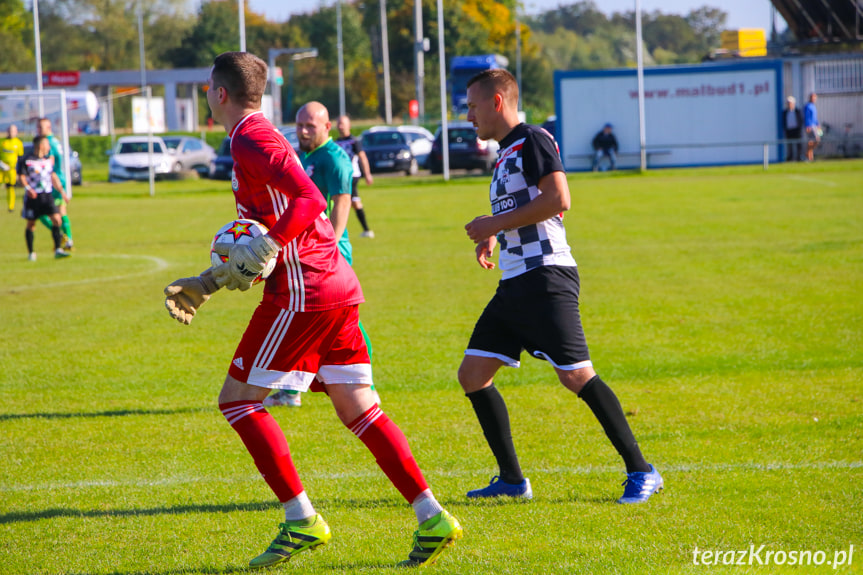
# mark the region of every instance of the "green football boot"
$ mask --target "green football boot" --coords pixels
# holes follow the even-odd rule
[[[331,530],[319,513],[314,518],[298,521],[285,522],[280,524],[280,533],[272,542],[265,552],[250,561],[249,568],[255,568],[268,567],[287,560],[300,553],[327,543],[331,538]]]
[[[442,512],[421,524],[418,530],[414,532],[414,547],[407,560],[398,564],[402,567],[413,567],[429,565],[434,563],[443,550],[454,545],[456,540],[462,537],[463,531],[457,519],[444,510]]]

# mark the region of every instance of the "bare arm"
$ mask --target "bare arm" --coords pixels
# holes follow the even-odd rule
[[[362,173],[364,174],[365,180],[368,185],[371,185],[373,182],[373,178],[370,169],[366,153],[361,149],[358,154],[358,157]]]
[[[335,236],[337,241],[344,235],[351,209],[351,195],[349,194],[338,194],[333,197],[333,205],[329,216],[335,232]]]
[[[62,185],[57,174],[52,172],[52,182],[54,189],[60,193],[63,198],[68,204],[69,198],[67,195],[66,191]]]
[[[546,220],[570,208],[570,195],[565,173],[557,171],[543,177],[539,182],[538,187],[542,193],[532,201],[527,204],[512,211],[492,216],[479,216],[467,224],[465,228],[469,237],[478,244],[504,230],[517,228],[536,223]]]
[[[19,175],[19,180],[21,184],[25,189],[27,195],[32,198],[36,198],[36,193],[30,184],[28,177],[23,173]]]

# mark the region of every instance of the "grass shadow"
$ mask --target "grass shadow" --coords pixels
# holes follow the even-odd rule
[[[6,524],[36,521],[44,519],[67,518],[132,517],[142,516],[173,515],[191,513],[229,513],[237,511],[262,511],[281,508],[281,504],[276,501],[262,501],[258,502],[239,503],[216,505],[210,504],[190,505],[136,509],[106,510],[86,510],[63,508],[53,508],[29,512],[15,512],[0,514],[0,525]]]
[[[145,415],[174,415],[179,414],[212,411],[211,407],[186,407],[188,408],[166,409],[123,409],[110,411],[92,412],[84,412],[48,413],[40,412],[24,414],[0,414],[0,421],[26,419],[58,419],[81,418],[115,417]]]

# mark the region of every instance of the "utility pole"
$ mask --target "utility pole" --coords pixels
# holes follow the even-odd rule
[[[390,85],[390,79],[389,56],[386,5],[386,0],[380,0],[380,10],[382,41],[382,49],[385,103],[385,117],[387,126],[392,124],[392,109]]]
[[[339,115],[343,117],[346,113],[345,94],[344,62],[343,51],[342,11],[341,10],[341,0],[337,0],[336,10],[337,12],[337,42],[338,62],[339,84]]]
[[[424,60],[425,42],[423,34],[422,7],[422,0],[415,0],[415,45],[414,49],[415,53],[416,87],[416,94],[418,106],[418,120],[420,121],[425,118],[424,99]]]

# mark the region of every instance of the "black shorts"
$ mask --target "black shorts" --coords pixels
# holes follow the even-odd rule
[[[352,201],[359,201],[360,199],[358,192],[358,183],[362,177],[354,177],[352,180]]]
[[[25,192],[22,214],[23,219],[34,220],[46,215],[50,216],[59,212],[59,208],[55,203],[54,199],[51,193],[40,193],[34,198],[29,197]]]
[[[465,355],[497,358],[512,367],[519,367],[521,351],[526,349],[531,355],[546,360],[559,369],[574,370],[592,365],[579,314],[579,275],[576,267],[544,266],[506,280],[501,280],[494,296],[485,309],[476,324]]]

